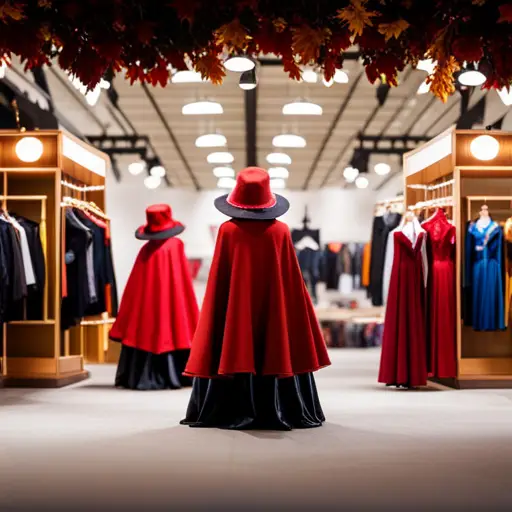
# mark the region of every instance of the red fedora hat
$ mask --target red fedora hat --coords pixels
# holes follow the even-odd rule
[[[161,240],[173,237],[184,231],[184,226],[172,218],[172,211],[170,206],[165,204],[150,205],[146,210],[147,223],[136,230],[135,237],[141,240]]]
[[[231,193],[219,197],[215,199],[215,207],[220,211],[226,215],[235,218],[261,220],[269,220],[274,219],[284,214],[289,208],[289,203],[287,199],[282,196],[272,193],[270,186],[270,179],[268,173],[263,169],[255,167],[250,167],[243,170],[238,174],[235,187]]]

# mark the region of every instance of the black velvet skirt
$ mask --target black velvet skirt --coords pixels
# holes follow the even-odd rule
[[[239,374],[233,377],[213,379],[194,378],[192,392],[185,419],[180,423],[194,427],[247,430],[251,429],[264,430],[290,430],[296,428],[311,428],[321,426],[325,419],[318,397],[315,381],[312,373],[280,379],[270,376],[257,376],[250,374]]]
[[[182,375],[186,365],[189,355],[190,350],[181,350],[160,354],[156,354],[123,345],[122,347],[115,380],[115,386],[120,387],[137,390],[149,390],[178,389],[192,384],[192,379]]]

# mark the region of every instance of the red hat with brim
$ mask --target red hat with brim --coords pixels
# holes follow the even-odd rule
[[[172,218],[172,211],[170,206],[165,204],[151,205],[146,210],[147,223],[136,230],[135,237],[140,240],[164,240],[175,236],[183,232],[185,228],[183,225]]]
[[[229,217],[242,219],[265,220],[272,220],[282,215],[288,211],[289,207],[289,203],[287,199],[277,194],[273,194],[270,187],[270,179],[268,173],[263,169],[255,167],[250,167],[243,170],[238,174],[235,187],[231,193],[216,198],[214,203],[216,208]]]

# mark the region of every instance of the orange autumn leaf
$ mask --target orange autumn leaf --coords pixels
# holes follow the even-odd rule
[[[396,39],[400,36],[402,32],[406,30],[410,25],[405,19],[401,19],[388,23],[383,23],[379,24],[378,31],[385,36],[385,40],[387,41],[393,37]]]
[[[195,70],[200,73],[203,79],[208,79],[214,84],[221,84],[225,75],[224,67],[222,62],[217,55],[213,54],[207,54],[198,58],[195,62]]]
[[[351,0],[350,5],[342,9],[338,9],[337,17],[348,24],[350,31],[356,35],[361,36],[365,26],[373,26],[372,18],[378,16],[378,12],[366,10],[366,6],[367,0]]]
[[[445,104],[449,96],[455,92],[454,75],[460,68],[458,63],[453,56],[449,57],[449,58],[439,62],[436,67],[433,74],[428,77],[426,82],[430,85],[430,90],[435,96],[440,98]]]
[[[306,64],[319,58],[321,46],[331,34],[328,29],[315,29],[307,25],[303,25],[294,30],[292,40],[292,47],[293,53],[299,55],[301,64]]]
[[[250,38],[245,28],[237,18],[230,23],[222,25],[216,32],[216,42],[217,44],[235,48],[243,48],[246,42],[246,40]]]
[[[8,1],[0,5],[0,19],[6,20],[4,19],[9,18],[18,21],[25,17],[23,11],[23,5],[18,4],[14,4]]]
[[[284,31],[287,26],[287,21],[280,17],[272,21],[272,23],[277,33],[280,33]]]
[[[290,78],[298,81],[301,80],[301,70],[293,58],[289,58],[283,57],[282,61],[283,63],[283,67],[284,71],[288,74]]]

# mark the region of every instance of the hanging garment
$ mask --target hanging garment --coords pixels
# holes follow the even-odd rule
[[[199,313],[182,240],[174,237],[164,240],[153,240],[146,243],[140,250],[125,288],[117,318],[110,332],[111,339],[122,342],[124,346],[132,347],[153,354],[161,354],[179,350],[189,350],[196,326]]]
[[[342,247],[342,244],[331,243],[326,245],[322,259],[322,279],[325,283],[328,290],[337,290],[339,285],[340,273],[339,253]]]
[[[505,255],[506,260],[505,265],[506,274],[505,279],[506,290],[505,297],[505,308],[506,312],[505,317],[505,323],[510,326],[512,323],[512,217],[506,221],[504,229],[504,234],[506,246]]]
[[[503,233],[501,228],[495,221],[491,220],[485,227],[477,222],[470,222],[466,235],[465,247],[464,292],[470,298],[470,302],[466,308],[464,322],[478,331],[493,331],[505,329],[504,308],[503,270]]]
[[[320,278],[321,264],[322,256],[320,251],[305,247],[304,249],[297,251],[297,256],[302,274],[309,292],[315,303],[317,300],[316,286]]]
[[[426,234],[416,219],[401,226],[393,233],[392,257],[393,263],[390,281],[388,302],[386,310],[379,376],[378,381],[385,384],[408,387],[415,387],[425,385],[427,380],[427,367],[425,327],[425,291],[428,275],[428,265],[426,251]]]
[[[278,220],[258,221],[233,219],[224,223],[220,227],[200,318],[185,373],[191,376],[210,378],[241,373],[283,378],[314,371],[330,364],[325,345],[311,301],[302,277],[288,227]]]
[[[427,343],[429,358],[429,373],[435,377],[444,378],[453,378],[457,376],[456,333],[455,256],[455,226],[449,222],[443,210],[438,210],[434,216],[422,224],[427,233],[427,250],[429,258],[429,265],[427,332]]]
[[[32,285],[36,283],[35,275],[32,263],[27,237],[25,230],[12,215],[9,220],[16,230],[18,231],[25,276],[25,281],[27,286]]]
[[[399,225],[402,217],[399,213],[387,212],[383,216],[375,217],[373,222],[371,246],[370,269],[370,284],[368,288],[368,293],[372,301],[372,305],[381,307],[384,303],[383,294],[383,277],[387,242],[389,234]]]
[[[339,277],[338,284],[338,291],[344,295],[350,295],[354,291],[353,262],[353,258],[349,244],[342,244],[341,248],[338,254],[338,262],[337,260]]]
[[[371,242],[364,245],[362,257],[361,281],[361,287],[368,288],[370,281],[370,270],[371,248]]]

